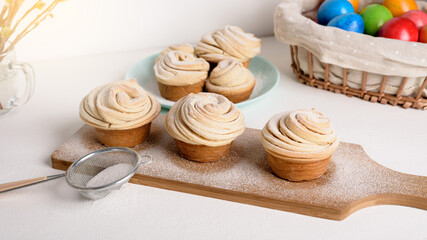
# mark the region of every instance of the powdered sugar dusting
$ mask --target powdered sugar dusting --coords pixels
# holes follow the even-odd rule
[[[401,194],[427,198],[427,186],[427,182],[426,177],[411,176],[392,171],[381,166],[370,160],[359,145],[345,143],[341,143],[331,159],[326,174],[316,180],[296,183],[287,181],[274,176],[269,167],[265,151],[260,141],[260,130],[246,129],[244,133],[233,142],[232,149],[228,156],[218,162],[208,163],[199,163],[186,160],[179,155],[173,138],[168,135],[163,126],[164,116],[160,115],[153,123],[150,135],[146,142],[134,148],[142,154],[151,155],[153,159],[152,163],[140,167],[135,177],[146,176],[178,182],[189,183],[202,186],[206,188],[237,192],[243,195],[248,194],[255,196],[259,199],[273,199],[281,201],[285,204],[290,202],[323,208],[341,210],[357,200],[367,197],[380,194]],[[52,155],[53,159],[69,161],[74,161],[88,152],[104,147],[94,139],[94,130],[86,125]]]
[[[255,80],[256,78],[256,83],[253,91],[251,95],[251,98],[255,98],[253,97],[263,94],[259,92],[263,89],[264,89],[264,86],[267,82],[266,75],[265,73],[260,71],[261,72],[257,72],[254,74]]]
[[[132,171],[133,167],[131,164],[121,163],[119,163],[106,168],[100,172],[87,182],[86,187],[93,187],[104,186],[104,185],[112,183],[126,176]]]

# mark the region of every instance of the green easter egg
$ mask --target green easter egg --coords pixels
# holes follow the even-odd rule
[[[389,9],[379,4],[371,4],[361,11],[360,14],[364,22],[364,33],[370,35],[375,36],[384,23],[393,18],[393,16]]]

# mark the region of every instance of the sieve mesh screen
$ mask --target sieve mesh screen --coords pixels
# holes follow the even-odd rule
[[[138,161],[137,157],[133,154],[129,152],[119,152],[121,151],[109,152],[108,151],[96,154],[90,157],[78,164],[73,167],[70,171],[68,178],[75,186],[80,187],[96,187],[109,184],[114,182],[129,175],[136,165],[137,165]],[[94,185],[93,180],[91,186],[87,185],[94,177],[97,184]]]

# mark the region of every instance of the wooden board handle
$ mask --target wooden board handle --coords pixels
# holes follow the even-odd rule
[[[427,177],[413,175],[401,173],[388,169],[387,175],[383,175],[384,180],[378,182],[383,190],[383,193],[373,195],[357,200],[344,209],[342,213],[342,219],[343,219],[352,213],[360,209],[371,206],[380,205],[397,205],[417,208],[427,210]]]
[[[427,177],[411,175],[392,171],[392,175],[389,179],[390,183],[390,189],[396,189],[403,193],[396,193],[391,190],[390,194],[386,194],[380,198],[380,199],[388,204],[400,205],[405,206],[413,207],[422,209],[427,210]]]

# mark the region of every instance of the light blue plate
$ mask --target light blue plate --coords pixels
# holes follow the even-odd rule
[[[278,69],[270,62],[262,57],[257,56],[251,60],[250,66],[250,70],[256,78],[256,84],[252,94],[248,100],[235,104],[239,107],[245,106],[253,102],[262,98],[278,84],[280,77]],[[153,94],[159,101],[162,107],[169,109],[175,102],[167,100],[160,95],[155,77],[153,71],[154,62],[159,54],[155,54],[141,60],[131,67],[126,74],[126,79],[135,78],[139,84],[141,86],[147,91]]]

